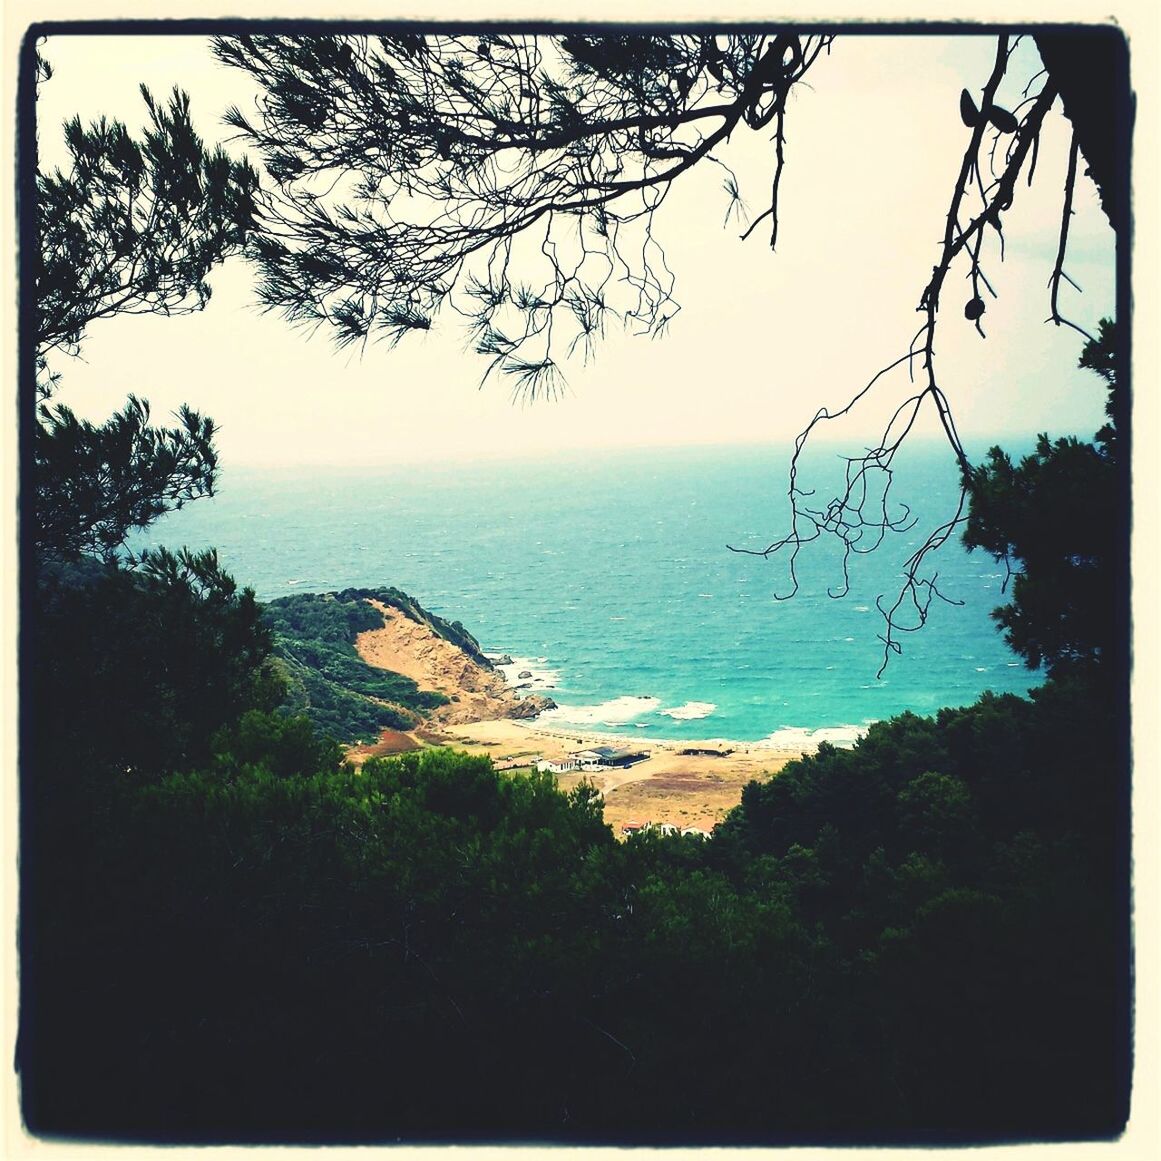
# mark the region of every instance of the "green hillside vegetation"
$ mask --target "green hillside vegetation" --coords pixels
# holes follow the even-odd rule
[[[273,633],[274,651],[287,692],[282,707],[291,713],[306,715],[318,730],[342,742],[372,741],[383,728],[409,729],[418,723],[425,712],[448,702],[441,693],[420,690],[412,679],[366,664],[355,650],[355,640],[360,632],[383,627],[383,617],[368,601],[374,599],[427,626],[487,668],[492,668],[474,637],[458,622],[449,622],[425,610],[413,597],[395,588],[348,589],[338,593],[291,595],[266,603],[263,620]]]
[[[853,751],[824,750],[747,789],[745,799],[711,840],[648,835],[616,843],[591,788],[561,794],[548,775],[504,777],[486,760],[440,749],[366,764],[359,775],[314,751],[234,757],[139,788],[124,783],[69,803],[71,842],[43,896],[35,959],[37,1031],[25,1056],[26,1113],[35,1125],[69,1133],[197,1139],[488,1139],[762,1141],[858,1134],[862,1140],[951,1127],[987,1137],[1107,1133],[1122,1115],[1123,997],[1113,820],[1117,745],[1112,715],[1092,713],[1088,690],[1051,685],[1033,700],[995,698],[927,720],[908,715],[874,728]]]

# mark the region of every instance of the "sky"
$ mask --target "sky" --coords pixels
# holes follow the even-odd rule
[[[839,407],[881,367],[901,356],[920,321],[914,310],[935,258],[966,135],[957,111],[961,87],[979,90],[991,66],[995,42],[987,36],[895,37],[847,35],[816,63],[789,107],[778,248],[772,253],[763,226],[743,243],[735,220],[723,226],[727,207],[719,169],[694,170],[677,183],[655,222],[684,307],[662,339],[611,331],[587,365],[578,356],[563,366],[568,386],[561,399],[521,406],[501,381],[481,382],[486,364],[467,350],[467,334],[450,320],[389,350],[385,343],[339,352],[325,331],[306,334],[254,305],[250,269],[234,259],[212,275],[214,297],[205,312],[181,318],[121,317],[91,325],[79,360],[61,359],[59,400],[95,421],[113,412],[130,391],[148,398],[158,418],[185,402],[215,419],[223,465],[352,465],[431,460],[549,456],[559,449],[711,443],[780,443],[792,438],[821,406]],[[995,253],[985,269],[1000,298],[988,310],[983,341],[962,318],[954,271],[945,291],[937,351],[941,378],[965,440],[977,443],[1038,432],[1089,435],[1100,425],[1103,400],[1097,379],[1074,368],[1083,339],[1045,322],[1067,154],[1067,124],[1058,115],[1046,129],[1034,185],[1021,188],[1009,219],[1005,261]],[[222,112],[230,105],[252,106],[254,92],[246,75],[215,63],[201,37],[52,37],[43,50],[55,69],[37,104],[42,162],[61,161],[60,123],[68,117],[117,116],[137,130],[145,117],[139,82],[163,94],[176,84],[190,91],[195,122],[207,141],[223,140]],[[1085,293],[1068,292],[1065,313],[1090,330],[1114,308],[1114,237],[1086,180],[1071,224],[1068,272]],[[720,155],[736,170],[751,215],[762,212],[773,170],[770,134],[743,130]],[[911,388],[897,373],[833,436],[858,448],[874,440],[884,417]],[[1039,66],[1031,49],[1024,60],[1027,76]]]

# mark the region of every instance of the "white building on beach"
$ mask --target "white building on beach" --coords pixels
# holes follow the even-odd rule
[[[578,769],[578,764],[574,758],[570,757],[557,760],[538,759],[535,764],[535,768],[538,772],[565,773]]]

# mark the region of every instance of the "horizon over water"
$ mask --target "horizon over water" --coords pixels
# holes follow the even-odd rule
[[[878,595],[893,603],[903,563],[931,528],[954,513],[958,477],[946,445],[914,442],[900,455],[894,487],[918,521],[909,532],[889,535],[876,552],[852,558],[848,594],[832,598],[842,582],[841,555],[833,545],[809,544],[798,557],[799,594],[790,600],[775,599],[789,591],[788,560],[734,553],[726,545],[756,550],[782,536],[788,524],[787,445],[557,451],[544,459],[336,469],[235,468],[224,471],[219,494],[165,517],[133,544],[217,548],[223,567],[264,600],[297,593],[392,585],[406,591],[432,612],[463,623],[488,653],[513,655],[509,676],[531,669],[533,690],[550,694],[561,708],[542,716],[544,723],[635,738],[815,744],[822,739],[849,744],[869,723],[908,710],[923,714],[972,702],[986,689],[1023,694],[1042,680],[1005,647],[988,613],[1003,600],[1004,567],[951,539],[936,556],[940,589],[960,606],[934,600],[924,629],[901,635],[903,650],[876,679],[883,655]],[[832,494],[843,467],[834,445],[818,445],[803,459],[799,485],[818,488],[813,503]]]

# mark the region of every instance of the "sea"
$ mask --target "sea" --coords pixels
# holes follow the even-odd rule
[[[433,613],[462,623],[491,655],[512,657],[504,670],[514,684],[551,696],[559,708],[543,716],[545,724],[630,739],[719,740],[810,748],[821,740],[848,746],[875,721],[909,710],[922,715],[972,702],[985,690],[1023,694],[1042,680],[1006,647],[989,613],[1007,598],[1008,570],[984,552],[968,553],[954,534],[932,559],[938,592],[921,627],[913,608],[902,614],[901,652],[885,654],[883,606],[895,603],[908,557],[956,511],[959,479],[947,445],[915,441],[899,453],[887,509],[899,529],[845,562],[838,546],[823,539],[804,545],[796,557],[752,555],[786,534],[790,446],[559,450],[537,457],[362,468],[226,468],[217,494],[167,516],[134,544],[217,548],[223,567],[265,601],[290,594],[392,585],[405,590]],[[841,484],[850,448],[815,443],[801,461],[797,481],[807,503],[822,507]]]

